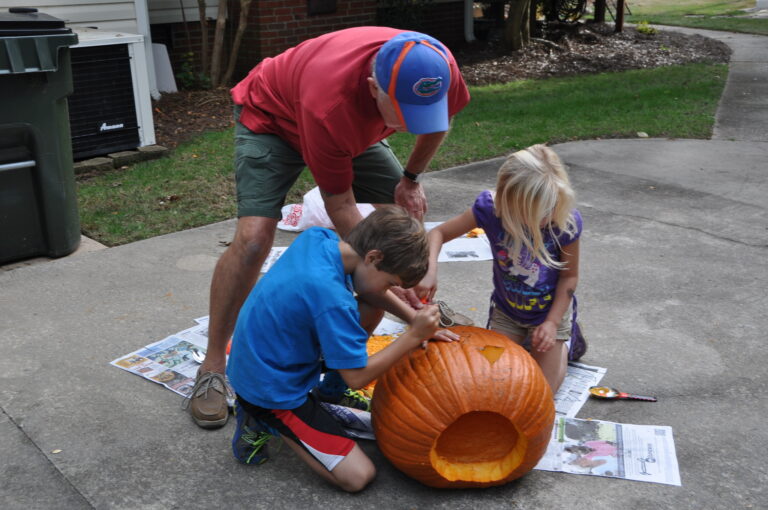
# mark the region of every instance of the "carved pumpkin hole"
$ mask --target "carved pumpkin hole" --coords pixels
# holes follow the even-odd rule
[[[500,358],[503,353],[505,349],[502,347],[487,345],[478,349],[480,352],[489,362],[492,365]]]
[[[492,482],[506,478],[523,461],[527,447],[527,439],[509,419],[497,413],[484,411],[475,411],[463,415],[446,428],[435,441],[430,452],[430,460],[434,469],[449,481]]]

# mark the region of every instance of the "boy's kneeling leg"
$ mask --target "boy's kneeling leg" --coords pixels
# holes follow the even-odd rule
[[[375,468],[370,460],[355,442],[346,435],[342,427],[321,404],[315,395],[309,394],[307,400],[298,408],[286,410],[274,409],[270,410],[262,409],[261,415],[266,424],[278,432],[288,446],[321,477],[347,491],[353,492],[363,489],[375,477]],[[250,407],[249,403],[244,403],[244,407]]]
[[[320,461],[291,439],[284,438],[286,444],[317,474],[330,483],[348,492],[357,492],[365,488],[373,479],[376,473],[374,465],[357,444],[330,472]]]
[[[363,451],[358,444],[353,449],[331,472],[336,484],[344,490],[348,492],[357,492],[365,488],[374,478],[376,474],[375,468],[371,460]]]

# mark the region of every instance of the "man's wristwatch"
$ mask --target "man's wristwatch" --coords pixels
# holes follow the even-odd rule
[[[403,172],[404,177],[405,177],[413,182],[418,183],[421,181],[423,174],[421,173],[417,174],[410,172],[406,169],[404,169]]]

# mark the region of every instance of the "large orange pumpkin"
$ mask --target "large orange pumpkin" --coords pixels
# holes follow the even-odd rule
[[[400,360],[378,379],[373,398],[373,426],[380,450],[396,467],[414,479],[432,487],[481,487],[504,484],[525,474],[535,466],[546,451],[555,417],[552,392],[538,365],[524,349],[499,333],[475,327],[451,327],[462,339],[454,342],[431,342],[426,350],[417,349]]]

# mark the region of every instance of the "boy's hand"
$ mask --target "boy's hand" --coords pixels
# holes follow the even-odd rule
[[[410,332],[412,332],[415,338],[420,341],[425,341],[434,336],[439,327],[440,314],[438,306],[434,305],[425,305],[422,309],[418,311],[411,322],[411,327]]]
[[[557,326],[553,321],[546,320],[534,330],[531,338],[532,348],[540,352],[547,352],[555,345],[556,339]]]
[[[432,338],[436,340],[448,342],[457,341],[461,338],[459,335],[447,329],[440,329],[436,331]]]

